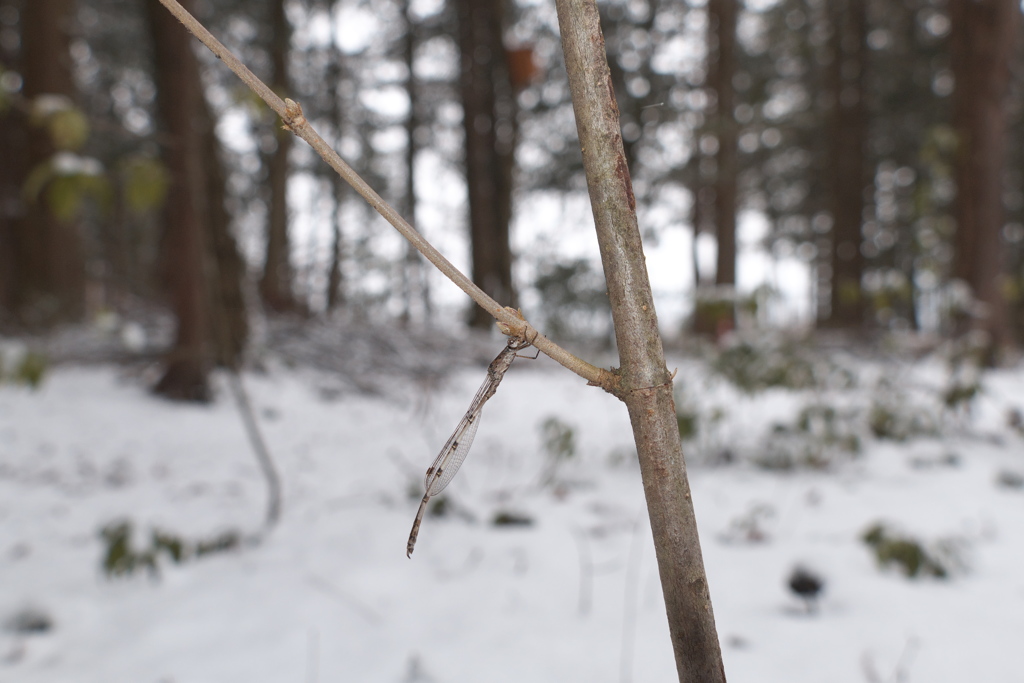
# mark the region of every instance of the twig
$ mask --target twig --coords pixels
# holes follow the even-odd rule
[[[426,240],[392,207],[379,196],[328,144],[312,127],[305,118],[300,105],[289,99],[283,100],[258,78],[196,19],[175,0],[159,0],[194,35],[205,45],[281,118],[285,126],[306,142],[383,217],[428,260],[498,321],[502,334],[532,339],[535,347],[594,386],[599,386],[619,396],[618,378],[615,373],[583,361],[541,334],[511,308],[502,306],[488,295],[460,271]]]
[[[260,431],[252,406],[238,371],[234,368],[229,368],[228,372],[230,388],[239,408],[247,434],[267,483],[268,489],[268,499],[264,529],[264,533],[272,529],[279,520],[281,507],[281,482],[268,449]]]

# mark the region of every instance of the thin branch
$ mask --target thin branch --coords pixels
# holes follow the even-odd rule
[[[511,308],[504,307],[484,292],[425,239],[392,207],[379,196],[335,151],[312,127],[304,117],[300,105],[289,99],[283,100],[258,78],[196,19],[175,0],[159,0],[194,35],[222,61],[276,113],[280,116],[286,127],[307,143],[386,220],[429,261],[498,321],[502,333],[530,340],[534,346],[557,362],[594,385],[618,395],[618,376],[611,371],[592,365],[572,354],[541,334]]]
[[[260,430],[248,393],[245,389],[239,372],[233,367],[228,369],[229,385],[243,419],[244,427],[268,486],[268,494],[267,507],[263,533],[267,533],[279,522],[281,507],[281,481],[268,448]]]

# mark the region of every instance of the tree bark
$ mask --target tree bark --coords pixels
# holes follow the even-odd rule
[[[159,111],[164,130],[163,155],[171,179],[165,212],[164,265],[178,326],[175,344],[167,358],[164,374],[155,387],[155,391],[175,400],[206,401],[211,397],[208,380],[211,358],[209,315],[205,300],[207,284],[204,264],[204,224],[209,210],[205,193],[206,177],[202,135],[201,84],[197,60],[191,49],[190,39],[183,27],[154,0],[146,1],[153,41]],[[182,3],[188,10],[192,2]]]
[[[708,0],[708,43],[716,48],[709,49],[707,61],[708,83],[715,94],[716,109],[709,117],[712,131],[718,144],[715,154],[714,177],[704,192],[695,193],[695,216],[699,220],[707,222],[707,217],[699,214],[712,209],[717,250],[714,288],[702,287],[698,279],[693,322],[693,330],[699,334],[719,337],[735,328],[736,274],[737,245],[736,241],[738,150],[738,127],[735,117],[736,98],[733,80],[736,70],[736,30],[738,15],[738,0]],[[713,187],[713,203],[706,198]],[[699,225],[695,223],[695,236]]]
[[[326,306],[328,312],[333,311],[345,303],[342,266],[344,245],[341,214],[344,202],[345,191],[347,187],[343,179],[335,176],[332,180],[334,207],[334,213],[332,223],[332,236],[331,259],[327,281]]]
[[[954,211],[957,221],[953,275],[969,284],[978,305],[973,307],[970,326],[988,332],[993,353],[1010,347],[1013,342],[1004,290],[1006,277],[1001,233],[1003,225],[1003,177],[1007,139],[1007,101],[1011,61],[1019,24],[1020,6],[1013,0],[951,0],[951,60],[956,84],[953,96],[953,123],[958,135],[958,145],[955,174],[957,189]]]
[[[460,54],[460,84],[464,115],[467,181],[473,281],[486,293],[503,305],[516,306],[516,298],[512,282],[509,226],[511,218],[512,176],[514,157],[516,102],[509,82],[502,31],[502,0],[456,0]],[[493,321],[486,311],[474,306],[470,325],[489,328]]]
[[[737,123],[735,117],[735,94],[733,79],[736,69],[736,52],[735,48],[738,7],[737,0],[709,0],[708,6],[711,25],[717,36],[717,59],[714,65],[712,82],[717,98],[715,117],[718,143],[715,190],[715,211],[717,246],[716,286],[736,288],[737,146]]]
[[[82,242],[77,221],[58,219],[48,205],[45,189],[35,200],[25,204],[19,193],[17,203],[22,205],[22,211],[9,223],[8,242],[11,249],[9,299],[16,319],[25,326],[38,327],[81,318],[85,308],[85,272]],[[40,96],[61,96],[70,102],[75,99],[76,89],[72,78],[69,29],[74,24],[74,0],[36,0],[24,4],[21,19],[21,74],[23,78],[22,94],[30,107]],[[15,142],[24,154],[21,170],[26,175],[36,168],[51,161],[57,150],[44,128],[31,128],[24,146]],[[15,180],[19,190],[25,180],[23,176]]]
[[[269,191],[267,236],[264,269],[259,288],[264,303],[271,311],[286,312],[297,310],[298,306],[293,290],[294,274],[290,259],[290,242],[288,228],[287,188],[289,171],[289,154],[293,144],[293,135],[279,126],[275,128],[276,149],[270,156],[268,167],[268,179]],[[272,0],[271,5],[271,57],[272,67],[271,88],[283,98],[290,94],[290,81],[287,68],[287,63],[290,46],[291,28],[285,13],[284,0]]]
[[[403,48],[403,54],[407,70],[406,90],[409,101],[409,110],[405,123],[407,143],[405,157],[405,183],[402,213],[413,227],[416,227],[416,209],[417,205],[415,175],[415,165],[418,149],[416,134],[420,124],[418,94],[416,79],[414,73],[415,62],[416,28],[411,12],[411,0],[406,0],[404,7],[404,15],[406,26]],[[427,279],[423,261],[413,245],[408,242],[402,271],[403,289],[403,306],[402,321],[408,323],[414,316],[413,310],[419,307],[421,320],[429,321],[431,309]]]
[[[246,276],[246,267],[231,228],[231,216],[226,207],[226,174],[221,157],[221,144],[216,135],[214,115],[204,97],[200,96],[202,148],[204,152],[205,189],[206,193],[205,239],[202,246],[207,265],[207,297],[213,361],[220,366],[236,369],[240,367],[248,336],[248,318],[243,286]]]
[[[21,189],[29,167],[27,144],[29,138],[27,117],[24,112],[9,106],[0,117],[0,159],[4,160],[0,165],[0,330],[15,325],[22,295],[21,281],[25,278],[19,269],[24,260],[20,255],[23,237],[18,229],[20,219],[25,210],[21,200]],[[19,51],[5,41],[0,44],[0,65],[6,71],[20,72]],[[17,9],[11,0],[0,0],[0,11],[5,13]]]
[[[635,212],[635,200],[625,157],[618,114],[596,3],[592,0],[557,0],[556,6],[573,103],[620,356],[620,396],[627,405],[636,442],[679,677],[685,683],[724,683],[725,677],[678,430],[672,390],[672,378],[665,365],[662,345]]]
[[[343,235],[342,214],[347,185],[343,179],[336,174],[332,174],[330,181],[334,206],[332,217],[332,239],[331,258],[327,281],[326,298],[326,307],[329,314],[345,302],[342,267],[344,243]],[[343,122],[342,104],[338,91],[342,79],[344,54],[336,44],[332,44],[327,72],[327,80],[331,91],[328,111],[335,130],[335,147],[341,149]]]
[[[848,0],[835,4],[832,11],[834,21],[833,58],[829,75],[829,82],[833,97],[831,179],[833,228],[830,259],[831,271],[830,311],[825,321],[826,327],[856,331],[864,326],[864,300],[861,288],[864,260],[861,248],[862,238],[861,231],[867,173],[865,157],[868,119],[865,103],[865,78],[867,63],[866,35],[867,31],[866,4],[860,0]]]

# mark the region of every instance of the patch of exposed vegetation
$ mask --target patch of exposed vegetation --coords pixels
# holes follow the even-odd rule
[[[563,464],[575,458],[577,452],[576,448],[575,430],[572,426],[555,416],[550,416],[540,425],[542,447],[547,457],[547,463],[541,479],[542,486],[555,485],[559,470]]]
[[[13,346],[8,348],[0,348],[0,383],[7,382],[27,386],[36,390],[41,384],[49,368],[49,362],[46,356],[41,353],[18,346]]]
[[[795,390],[832,387],[849,388],[856,383],[852,373],[830,360],[817,357],[805,346],[794,343],[755,343],[751,341],[742,340],[728,346],[711,359],[710,368],[745,393],[754,393],[772,388],[782,388]]]
[[[933,544],[927,544],[913,536],[895,531],[884,523],[875,522],[861,535],[861,540],[871,548],[879,566],[883,568],[896,567],[908,578],[933,577],[947,579],[955,569],[962,565],[960,548],[954,540],[943,540]]]
[[[766,469],[779,470],[789,470],[799,468],[825,469],[840,459],[847,459],[859,453],[861,444],[858,432],[859,414],[854,410],[841,410],[828,404],[816,403],[804,407],[792,424],[776,423],[753,458],[754,463]]]
[[[197,540],[188,540],[174,533],[159,529],[152,529],[149,548],[135,549],[133,542],[133,523],[129,520],[118,520],[107,525],[99,531],[105,546],[101,567],[108,578],[131,576],[140,571],[147,571],[153,578],[159,575],[159,562],[170,560],[174,565],[213,554],[234,550],[240,546],[242,538],[238,531],[229,530],[209,538]]]
[[[890,381],[882,379],[876,388],[868,413],[868,426],[874,438],[902,442],[921,437],[932,437],[939,434],[939,422],[936,415],[922,406],[917,405],[903,392],[896,389]]]

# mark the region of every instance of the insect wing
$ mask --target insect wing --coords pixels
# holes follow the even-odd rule
[[[466,416],[438,458],[435,465],[425,481],[426,491],[429,496],[437,495],[448,485],[459,469],[467,456],[479,427],[480,411]]]

